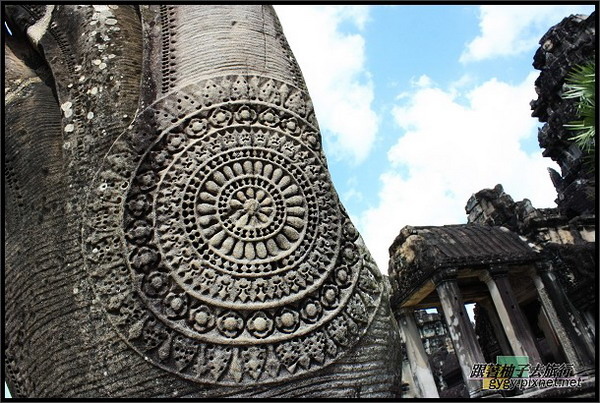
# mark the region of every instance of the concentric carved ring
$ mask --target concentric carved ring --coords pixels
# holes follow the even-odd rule
[[[202,238],[212,253],[232,263],[215,265],[221,268],[231,267],[235,273],[273,273],[279,270],[277,262],[292,254],[303,242],[305,235],[309,237],[304,244],[314,239],[319,212],[310,182],[299,169],[295,168],[292,161],[270,150],[245,147],[218,154],[215,158],[227,161],[211,169],[210,161],[196,172],[184,192],[194,195],[194,203],[186,205],[186,211],[195,206],[194,218],[190,223],[190,232]]]
[[[166,268],[180,287],[198,299],[210,304],[232,309],[271,308],[299,300],[323,283],[335,264],[340,236],[340,221],[332,219],[329,225],[319,225],[321,215],[339,217],[339,209],[331,203],[325,175],[310,176],[311,172],[321,172],[321,161],[310,149],[284,131],[255,124],[251,126],[242,121],[214,131],[201,138],[187,137],[185,133],[200,119],[194,115],[177,135],[177,146],[170,165],[156,177],[157,184],[146,191],[153,198],[156,232],[151,240],[142,229],[147,227],[134,220],[135,212],[131,211],[132,231],[140,235],[130,242],[132,251],[141,246],[159,250]],[[240,110],[260,114],[261,106],[244,104],[235,108],[231,116],[241,116]],[[147,163],[140,167],[151,165],[151,159],[164,145],[157,143],[154,150],[146,154]],[[128,205],[139,199],[138,187],[133,186],[128,196]],[[311,272],[305,280],[297,270],[308,261],[315,262],[305,269]],[[222,107],[206,113],[210,127],[211,116],[224,113]],[[137,172],[137,181],[142,182],[148,173],[142,169]],[[297,158],[301,152],[313,158],[301,161]]]
[[[193,85],[167,97],[141,113],[132,132],[123,134],[114,145],[100,170],[88,202],[83,241],[87,269],[94,279],[95,291],[120,335],[133,347],[157,366],[197,381],[224,384],[272,382],[326,366],[357,342],[377,309],[381,291],[375,266],[358,238],[358,234],[339,205],[329,179],[307,95],[287,85],[256,77],[223,77],[220,87],[213,80]],[[155,121],[159,132],[147,128],[147,121]]]

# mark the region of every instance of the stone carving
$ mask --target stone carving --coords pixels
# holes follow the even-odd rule
[[[338,199],[329,176],[314,111],[300,71],[272,7],[264,5],[169,6],[153,5],[82,5],[33,6],[7,5],[7,25],[15,35],[7,39],[6,157],[7,163],[6,355],[7,383],[14,397],[275,397],[391,397],[397,395],[399,378],[398,331],[389,306],[389,290]]]
[[[576,134],[563,125],[577,119],[576,114],[575,99],[562,99],[563,87],[566,78],[575,66],[584,64],[595,59],[597,45],[596,36],[596,16],[594,12],[590,16],[578,15],[571,15],[549,29],[539,41],[540,46],[535,53],[533,66],[541,72],[535,83],[538,98],[531,101],[532,116],[544,123],[538,134],[539,145],[543,150],[543,155],[557,162],[561,169],[560,173],[551,168],[547,168],[557,192],[556,202],[560,213],[570,218],[585,214],[593,214],[595,210],[595,181],[594,172],[585,167],[584,161],[587,157],[571,139]]]
[[[308,94],[287,84],[253,76],[226,76],[191,85],[151,105],[113,145],[92,186],[83,233],[85,261],[99,297],[119,334],[135,349],[161,368],[197,381],[224,384],[271,382],[317,370],[336,360],[359,340],[376,313],[382,292],[378,272],[331,187]],[[155,133],[149,133],[143,123],[163,112]]]

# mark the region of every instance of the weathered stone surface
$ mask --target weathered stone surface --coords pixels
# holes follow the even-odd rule
[[[518,264],[537,261],[537,254],[513,232],[503,229],[475,223],[468,224],[450,225],[436,227],[431,226],[415,227],[407,226],[402,229],[390,248],[390,265],[388,269],[394,292],[392,300],[393,305],[404,302],[415,291],[436,274],[448,268],[466,268],[491,264]]]
[[[453,275],[448,276],[444,273],[438,273],[443,275],[435,279],[437,292],[439,296],[444,316],[454,347],[455,352],[460,365],[464,380],[470,397],[479,397],[486,392],[482,390],[482,385],[480,380],[470,379],[471,372],[474,364],[484,362],[484,358],[479,345],[473,328],[469,320],[464,303]]]
[[[551,158],[558,163],[561,169],[561,175],[550,168],[551,177],[558,194],[557,202],[560,212],[569,217],[592,213],[595,207],[595,175],[583,166],[585,156],[571,138],[575,133],[563,126],[576,118],[575,99],[564,100],[561,96],[565,79],[574,67],[594,59],[597,46],[595,31],[595,12],[589,16],[570,16],[551,28],[540,40],[540,47],[535,54],[533,66],[542,72],[535,83],[538,99],[531,101],[532,115],[545,123],[538,133],[539,146],[544,149],[543,155]]]
[[[16,397],[173,397],[261,396],[266,397],[393,397],[399,393],[398,329],[389,307],[389,289],[339,200],[329,177],[317,122],[302,76],[270,6],[59,6],[10,6],[7,10],[15,30],[21,33],[13,48],[26,45],[25,36],[43,51],[42,67],[52,72],[53,83],[45,84],[28,60],[12,55],[6,83],[12,97],[7,100],[7,185],[7,362],[9,386]],[[47,140],[39,134],[39,124],[48,125]],[[41,155],[28,151],[44,147]],[[24,117],[39,112],[31,122]]]
[[[517,230],[517,218],[514,211],[515,203],[511,196],[505,193],[501,184],[497,184],[493,189],[483,189],[471,196],[465,207],[468,218],[468,222],[485,224],[494,226],[503,226],[511,230]]]
[[[405,309],[400,311],[398,320],[406,348],[411,374],[413,378],[413,385],[418,389],[415,391],[416,396],[430,398],[439,398],[437,387],[429,361],[429,358],[426,353],[421,340],[421,335],[415,321],[412,309]]]
[[[584,324],[574,310],[570,301],[565,298],[565,294],[553,273],[547,270],[548,266],[542,266],[540,270],[532,270],[530,273],[536,287],[543,310],[551,322],[552,327],[558,339],[565,358],[572,364],[575,372],[588,374],[594,372],[594,362],[595,344],[587,334],[588,332]]]
[[[530,364],[543,363],[536,346],[532,331],[521,309],[508,279],[506,268],[500,267],[492,267],[492,269],[485,271],[482,275],[482,279],[488,287],[490,295],[503,328],[514,355],[521,356],[527,356]]]
[[[527,238],[539,253],[540,259],[552,264],[565,291],[579,310],[590,310],[595,300],[589,296],[595,295],[593,278],[596,272],[595,237],[594,233],[596,221],[594,215],[586,215],[570,218],[560,213],[560,209],[554,208],[539,209],[534,207],[528,199],[516,202],[505,192],[500,184],[492,189],[484,189],[474,194],[467,203],[465,208],[469,223],[479,223],[494,226],[504,226]]]
[[[490,296],[481,302],[478,302],[474,307],[475,332],[480,343],[483,354],[486,362],[494,362],[497,355],[511,355],[512,350],[507,340],[501,323]]]
[[[173,97],[167,96],[151,107],[150,111],[166,111],[172,103],[182,106],[178,115],[162,116],[167,125],[148,150],[139,145],[145,130],[136,126],[115,142],[93,184],[83,229],[84,251],[96,291],[120,333],[136,349],[158,365],[194,380],[229,384],[269,382],[312,371],[333,362],[359,339],[372,319],[382,295],[381,280],[354,227],[341,210],[325,169],[319,145],[302,139],[317,134],[318,129],[303,119],[313,112],[305,107],[308,97],[285,84],[258,77],[230,76],[211,80],[217,87],[216,96],[199,97],[207,81],[179,89]],[[265,85],[282,104],[296,98],[303,110],[282,108],[263,96]],[[232,102],[231,83],[249,83],[247,91],[259,94],[253,103],[248,93],[239,92],[240,101]],[[250,371],[243,357],[251,347],[258,367]],[[171,353],[178,341],[189,351],[180,358]],[[214,353],[203,351],[199,341],[215,347]],[[219,370],[202,372],[221,360]],[[277,362],[281,367],[268,371],[269,362]],[[126,267],[121,264],[122,256],[128,256]],[[233,364],[240,359],[241,373]],[[155,335],[150,345],[146,333]]]

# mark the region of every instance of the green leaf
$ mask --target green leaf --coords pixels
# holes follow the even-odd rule
[[[595,151],[595,137],[596,115],[595,99],[596,85],[595,81],[596,73],[596,68],[595,61],[593,60],[585,64],[575,66],[571,72],[567,76],[565,81],[564,90],[561,96],[564,99],[576,99],[577,118],[563,126],[566,128],[577,133],[568,139],[576,143],[583,152],[594,155]]]

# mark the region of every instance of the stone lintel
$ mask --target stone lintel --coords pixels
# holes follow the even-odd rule
[[[494,278],[504,277],[508,276],[509,268],[509,266],[505,264],[492,264],[484,271],[486,271]]]
[[[455,281],[457,277],[458,271],[458,269],[454,268],[444,268],[442,269],[441,269],[433,275],[431,279],[436,287],[439,285],[444,282],[451,281]]]
[[[410,294],[407,298],[402,301],[400,306],[403,308],[414,307],[420,303],[430,295],[435,289],[435,285],[431,280],[427,281],[420,287]]]

